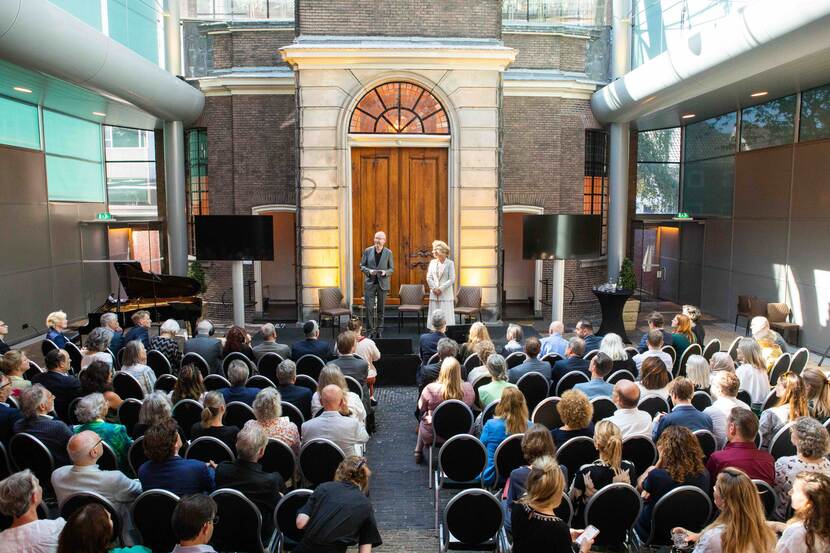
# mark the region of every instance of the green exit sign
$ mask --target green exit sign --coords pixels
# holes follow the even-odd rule
[[[689,213],[687,212],[678,212],[675,218],[678,219],[689,219],[690,217]]]
[[[96,219],[99,220],[111,220],[113,219],[113,215],[109,212],[100,212],[96,214]]]

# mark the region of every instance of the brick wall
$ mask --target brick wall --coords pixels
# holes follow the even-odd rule
[[[213,69],[228,69],[232,67],[261,67],[286,66],[279,53],[279,48],[291,44],[294,40],[295,36],[293,28],[261,29],[238,29],[229,26],[227,31],[211,34],[213,47]]]
[[[487,38],[501,38],[501,2],[497,0],[297,0],[297,34],[306,35],[405,36]]]
[[[518,50],[516,60],[511,64],[510,68],[533,69],[559,69],[563,71],[570,71],[581,72],[585,71],[588,38],[573,36],[566,36],[550,33],[537,33],[525,32],[521,33],[507,32],[503,34],[504,45]]]

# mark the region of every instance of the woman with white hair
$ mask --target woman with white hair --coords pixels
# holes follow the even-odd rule
[[[85,369],[94,361],[100,361],[112,367],[114,361],[108,350],[113,334],[110,329],[102,327],[96,327],[90,333],[83,348],[82,353],[81,370]]]
[[[610,374],[619,370],[628,370],[635,378],[638,375],[637,364],[629,355],[620,336],[614,333],[608,333],[601,339],[599,351],[609,356],[612,361],[612,370]]]
[[[119,466],[123,469],[128,468],[127,455],[133,441],[129,436],[124,425],[104,421],[108,410],[108,404],[102,393],[93,393],[81,398],[76,405],[75,414],[80,424],[73,429],[75,434],[88,430],[95,432],[102,440],[112,447],[117,457]]]
[[[770,386],[767,370],[759,344],[752,338],[742,338],[739,342],[737,350],[737,359],[740,364],[736,370],[736,374],[741,382],[740,388],[747,391],[750,395],[753,408],[760,408],[769,392]]]
[[[146,365],[147,359],[145,348],[141,341],[134,340],[127,343],[124,348],[124,352],[120,371],[128,374],[136,379],[140,384],[145,397],[153,392],[156,381],[156,377],[154,372],[150,367]]]
[[[35,552],[53,552],[57,550],[59,537],[65,523],[64,518],[50,519],[39,519],[37,508],[42,502],[43,492],[38,480],[28,468],[10,476],[0,482],[0,513],[12,518],[11,526],[0,533],[0,553]]]
[[[152,338],[150,342],[150,349],[159,351],[166,357],[169,362],[174,373],[178,371],[182,355],[177,341],[175,336],[182,330],[176,320],[172,319],[168,319],[160,327],[159,335]]]
[[[790,429],[792,444],[796,447],[797,455],[778,458],[775,463],[775,491],[778,497],[778,502],[775,513],[778,520],[785,520],[790,504],[790,493],[797,475],[803,472],[817,472],[830,476],[830,461],[826,456],[830,450],[830,436],[827,429],[823,427],[821,423],[810,417],[799,417]]]
[[[68,341],[63,333],[68,326],[67,314],[62,311],[55,311],[48,315],[45,322],[48,330],[45,338],[52,341],[59,348],[63,349]]]
[[[295,455],[299,455],[300,438],[297,426],[286,417],[282,417],[281,397],[278,391],[274,388],[269,387],[261,390],[257,395],[252,405],[256,420],[246,422],[244,429],[249,425],[258,425],[269,438],[273,438],[281,441],[290,447],[294,451]]]
[[[701,391],[710,392],[710,369],[709,364],[703,356],[699,355],[690,355],[687,361],[686,368],[687,377],[694,385],[695,391]]]
[[[514,323],[510,323],[506,331],[506,338],[507,342],[503,348],[503,354],[506,356],[515,352],[519,352],[523,351],[523,331],[520,325]]]
[[[710,373],[721,371],[735,372],[735,365],[734,361],[728,352],[715,352],[710,359],[709,363]]]
[[[447,321],[455,321],[454,306],[454,291],[455,273],[454,262],[449,258],[450,250],[447,244],[439,239],[432,242],[432,253],[435,258],[429,262],[426,278],[429,290],[429,307],[427,321],[431,321],[433,312],[439,309],[444,312]]]

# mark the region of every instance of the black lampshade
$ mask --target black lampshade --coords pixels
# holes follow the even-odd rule
[[[597,215],[549,214],[547,215],[525,215],[523,221],[523,259],[569,259],[596,258],[600,256],[600,251],[602,235],[602,216]]]

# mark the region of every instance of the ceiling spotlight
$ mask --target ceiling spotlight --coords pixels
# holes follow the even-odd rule
[[[96,116],[105,117],[106,115],[106,113],[96,111],[91,113]]]
[[[18,92],[29,94],[31,94],[32,90],[30,89],[18,86],[16,86],[12,89]]]
[[[750,96],[754,98],[766,96],[768,93],[768,91],[759,91],[757,92],[751,93]]]
[[[686,113],[688,114],[684,114],[680,117],[683,119],[690,119],[695,117],[695,114],[693,113]]]

